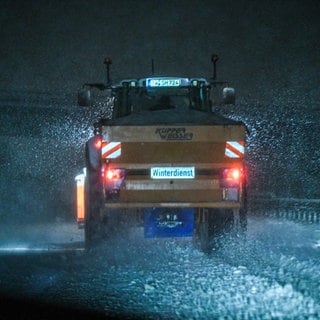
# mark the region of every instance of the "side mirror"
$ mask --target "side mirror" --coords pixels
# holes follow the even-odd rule
[[[235,89],[231,87],[225,87],[223,90],[222,94],[222,98],[223,104],[235,104]]]

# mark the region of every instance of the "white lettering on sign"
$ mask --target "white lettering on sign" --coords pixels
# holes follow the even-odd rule
[[[193,167],[154,167],[150,169],[152,170],[150,175],[152,179],[194,179],[195,177],[195,168]]]

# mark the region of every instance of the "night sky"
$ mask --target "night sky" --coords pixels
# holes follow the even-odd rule
[[[107,54],[113,58],[112,79],[145,76],[151,71],[151,59],[155,60],[155,73],[164,74],[210,77],[211,73],[210,56],[214,51],[220,55],[218,70],[221,79],[227,79],[237,88],[238,96],[250,102],[255,101],[280,104],[285,100],[300,103],[304,94],[303,103],[310,101],[314,103],[320,99],[317,87],[320,64],[319,54],[320,25],[319,21],[320,7],[319,1],[301,0],[273,1],[191,0],[149,1],[142,0],[68,1],[8,1],[0,0],[0,35],[1,39],[0,68],[0,90],[8,90],[73,93],[85,82],[102,82],[105,78],[103,59]]]

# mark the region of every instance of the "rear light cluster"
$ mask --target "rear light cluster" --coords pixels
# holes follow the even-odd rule
[[[123,169],[112,168],[108,168],[105,172],[105,180],[107,183],[112,182],[114,182],[123,179],[125,175],[125,170]]]
[[[241,190],[241,186],[244,181],[244,172],[242,167],[232,167],[230,168],[225,168],[221,170],[220,175],[220,186],[222,189],[222,199],[225,201],[239,201],[240,199],[241,194],[240,188]]]
[[[224,188],[230,188],[239,187],[242,182],[244,177],[244,173],[242,168],[234,167],[232,168],[225,168],[221,170],[220,177],[220,186]]]
[[[108,166],[104,167],[103,166],[102,173],[103,183],[106,197],[109,199],[113,199],[114,200],[118,199],[119,194],[121,189],[124,187],[125,177],[125,170],[123,169],[107,167]]]

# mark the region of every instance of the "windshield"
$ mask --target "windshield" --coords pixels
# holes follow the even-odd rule
[[[137,113],[147,111],[155,111],[171,109],[177,109],[181,110],[194,109],[201,111],[211,111],[210,87],[206,85],[198,86],[185,86],[163,87],[148,87],[144,86],[136,88],[128,85],[124,85],[121,87],[117,87],[114,92],[115,98],[115,111],[114,118],[121,117],[133,113]]]
[[[185,88],[181,89],[167,89],[145,90],[135,97],[134,106],[133,110],[136,111],[148,111],[146,110],[152,111],[169,109],[178,108],[189,108],[191,104],[190,96],[189,94],[189,90]]]

